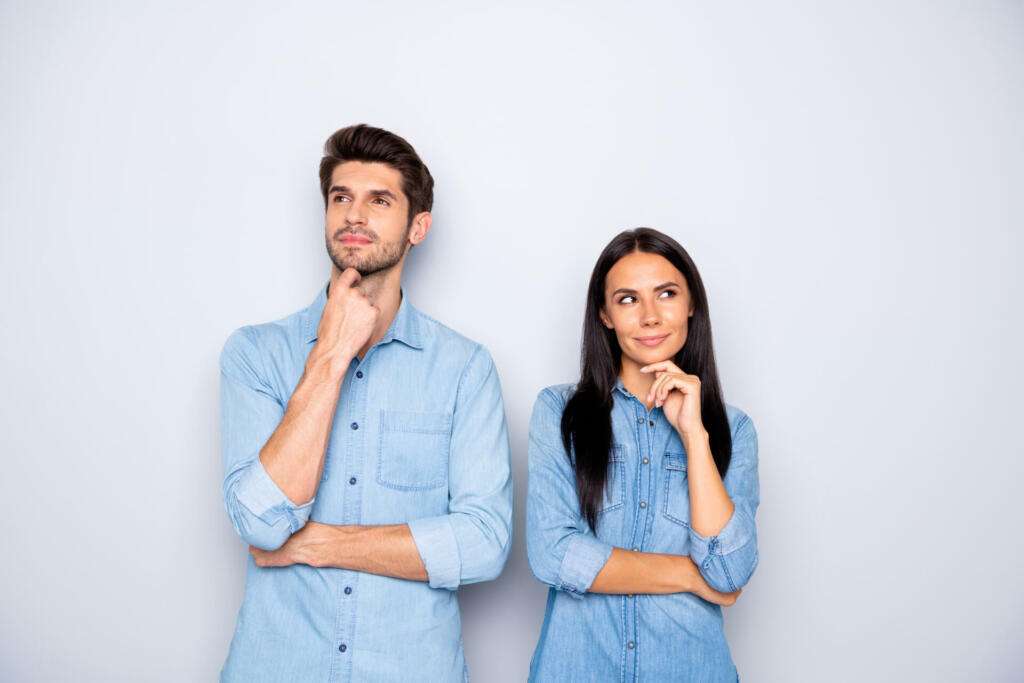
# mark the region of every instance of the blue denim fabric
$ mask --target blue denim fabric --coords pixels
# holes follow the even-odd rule
[[[658,407],[650,411],[618,382],[612,412],[613,441],[608,485],[594,534],[580,514],[574,468],[561,443],[560,423],[564,406],[575,387],[566,384],[541,391],[531,418],[529,445],[529,485],[527,501],[527,544],[530,566],[537,579],[550,587],[544,623],[531,666],[530,681],[737,681],[737,674],[724,636],[721,608],[689,593],[627,596],[588,593],[589,587],[616,547],[641,551],[691,556],[710,585],[726,593],[744,586],[756,568],[758,557],[754,517],[759,500],[756,434],[751,420],[739,410],[726,406],[733,440],[732,461],[723,482],[736,510],[719,534],[708,539],[690,528],[686,453],[679,436]]]
[[[381,525],[407,523],[429,575],[429,584],[338,569],[297,565],[281,568],[260,568],[249,558],[244,596],[222,681],[462,681],[467,679],[455,589],[461,584],[494,579],[500,574],[508,555],[512,530],[512,486],[507,429],[499,382],[488,351],[415,310],[405,297],[385,338],[349,366],[339,397],[321,482],[312,503],[295,506],[268,476],[257,455],[282,418],[316,339],[319,319],[326,302],[325,288],[309,308],[276,322],[241,328],[230,336],[221,355],[223,497],[231,523],[246,543],[273,550],[309,520],[335,525]]]

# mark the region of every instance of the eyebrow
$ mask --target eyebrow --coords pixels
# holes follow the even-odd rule
[[[389,190],[385,189],[375,189],[369,191],[369,194],[376,196],[384,196],[396,201],[398,200],[397,196]],[[337,193],[342,193],[353,194],[352,190],[346,186],[332,186],[328,192],[328,196]]]
[[[680,287],[676,282],[667,282],[659,285],[654,288],[655,293],[671,287]],[[636,290],[624,288],[619,288],[612,293],[612,297],[621,293],[632,295],[638,294]]]

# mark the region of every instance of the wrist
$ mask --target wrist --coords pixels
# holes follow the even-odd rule
[[[342,546],[341,542],[344,536],[343,528],[329,525],[317,525],[316,534],[295,549],[293,562],[304,564],[315,567],[341,567],[342,557],[340,550]]]
[[[681,435],[681,439],[688,455],[692,452],[699,449],[709,449],[709,434],[702,424],[693,429],[684,430]]]
[[[324,544],[323,551],[326,559],[331,567],[342,568],[346,567],[347,556],[345,552],[348,546],[347,541],[356,527],[342,526],[331,526],[328,541]]]
[[[326,379],[340,380],[344,378],[351,360],[355,354],[348,354],[345,350],[340,351],[322,346],[318,341],[308,356],[305,366],[306,373]]]
[[[697,573],[696,567],[691,558],[687,556],[676,556],[673,575],[676,582],[675,588],[677,592],[693,592],[697,586],[697,582],[694,575]]]

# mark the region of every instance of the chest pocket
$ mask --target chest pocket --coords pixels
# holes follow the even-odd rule
[[[623,507],[625,494],[625,459],[624,448],[616,444],[611,451],[604,498],[599,514]]]
[[[665,489],[663,515],[671,521],[682,526],[689,527],[689,499],[686,458],[682,453],[666,453],[664,457],[665,467]]]
[[[385,487],[407,491],[427,490],[446,486],[448,482],[448,461],[452,420],[451,415],[446,413],[427,413],[392,411],[381,411],[380,422],[380,439],[378,455],[377,482]]]

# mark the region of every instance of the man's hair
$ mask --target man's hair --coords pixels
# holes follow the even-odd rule
[[[422,211],[430,211],[432,207],[434,181],[428,169],[410,144],[403,138],[388,131],[362,124],[341,128],[328,138],[325,144],[319,172],[322,193],[326,207],[333,171],[339,164],[350,161],[375,162],[384,163],[398,170],[402,177],[402,191],[409,200],[408,221]]]

